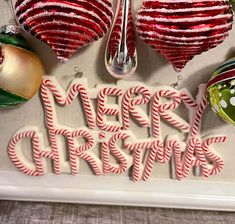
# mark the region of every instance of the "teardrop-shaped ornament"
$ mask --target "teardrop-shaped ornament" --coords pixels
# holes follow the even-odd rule
[[[118,0],[117,8],[114,22],[108,42],[105,55],[105,61],[106,67],[110,74],[114,77],[119,79],[126,78],[132,76],[136,69],[137,65],[137,58],[136,41],[135,30],[133,22],[131,0]]]

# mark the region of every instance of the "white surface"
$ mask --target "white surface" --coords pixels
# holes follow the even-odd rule
[[[112,177],[78,176],[75,178],[71,178],[66,175],[55,176],[50,174],[39,178],[33,178],[14,172],[0,172],[1,177],[0,194],[0,199],[25,200],[31,200],[44,201],[81,203],[98,204],[125,205],[160,207],[183,208],[222,210],[235,211],[235,183],[217,182],[207,182],[189,181],[181,182],[170,180],[158,180],[147,182],[142,182],[134,183],[123,177],[116,178]]]
[[[46,130],[44,124],[44,114],[38,94],[28,103],[17,109],[6,111],[0,111],[0,198],[7,199],[52,201],[61,201],[87,203],[112,204],[171,207],[235,210],[235,163],[234,136],[235,128],[224,123],[208,110],[205,115],[203,125],[203,134],[214,133],[228,135],[229,141],[225,144],[219,144],[216,149],[222,156],[225,161],[225,167],[222,173],[207,180],[200,178],[193,178],[180,182],[169,179],[169,165],[157,165],[154,169],[154,176],[150,181],[135,183],[129,180],[128,175],[99,177],[93,175],[85,163],[81,163],[81,170],[78,176],[48,174],[43,177],[29,177],[18,172],[7,156],[7,145],[13,133],[25,125],[37,125],[46,137]],[[114,83],[114,79],[110,78],[104,66],[104,53],[107,37],[79,51],[68,64],[61,65],[57,61],[52,51],[44,44],[30,37],[32,45],[42,58],[48,75],[56,75],[65,88],[74,77],[72,69],[76,66],[87,76],[91,87],[101,83]],[[188,63],[182,74],[184,80],[181,87],[185,86],[195,95],[199,83],[207,81],[214,68],[228,57],[234,56],[234,30],[224,43],[216,48],[198,56]],[[136,74],[132,79],[142,81],[149,85],[164,84],[170,85],[175,82],[177,75],[162,57],[155,53],[139,39],[138,41],[138,53],[139,63]],[[58,119],[67,126],[81,125],[80,116],[81,110],[77,104],[66,108],[58,108],[59,114]],[[0,25],[7,23],[11,17],[6,1],[0,1]],[[163,124],[163,135],[176,133],[170,126]],[[141,0],[133,1],[135,10],[141,5]],[[147,130],[139,130],[139,137]]]

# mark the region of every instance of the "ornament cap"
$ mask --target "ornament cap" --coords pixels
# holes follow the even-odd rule
[[[3,34],[16,35],[21,33],[21,28],[17,27],[19,26],[11,25],[3,25],[0,29],[0,33]]]

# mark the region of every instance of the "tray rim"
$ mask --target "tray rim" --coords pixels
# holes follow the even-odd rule
[[[79,175],[75,177],[63,174],[59,175],[49,174],[43,177],[30,177],[18,172],[6,171],[0,171],[0,199],[5,200],[33,201],[50,202],[78,203],[83,204],[91,204],[129,206],[150,207],[175,208],[188,209],[214,210],[227,211],[235,211],[235,182],[229,182],[208,181],[194,180],[190,180],[180,181],[164,179],[158,179],[148,182],[143,182],[135,183],[122,176],[116,177],[112,176],[98,177],[90,175]],[[106,187],[108,189],[101,189]]]

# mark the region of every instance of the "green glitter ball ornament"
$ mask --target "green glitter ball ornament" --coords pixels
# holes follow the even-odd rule
[[[235,58],[231,58],[231,59],[225,62],[216,69],[213,73],[212,77],[209,81],[207,85],[207,94],[209,102],[213,111],[220,117],[227,122],[233,125],[235,125]]]

